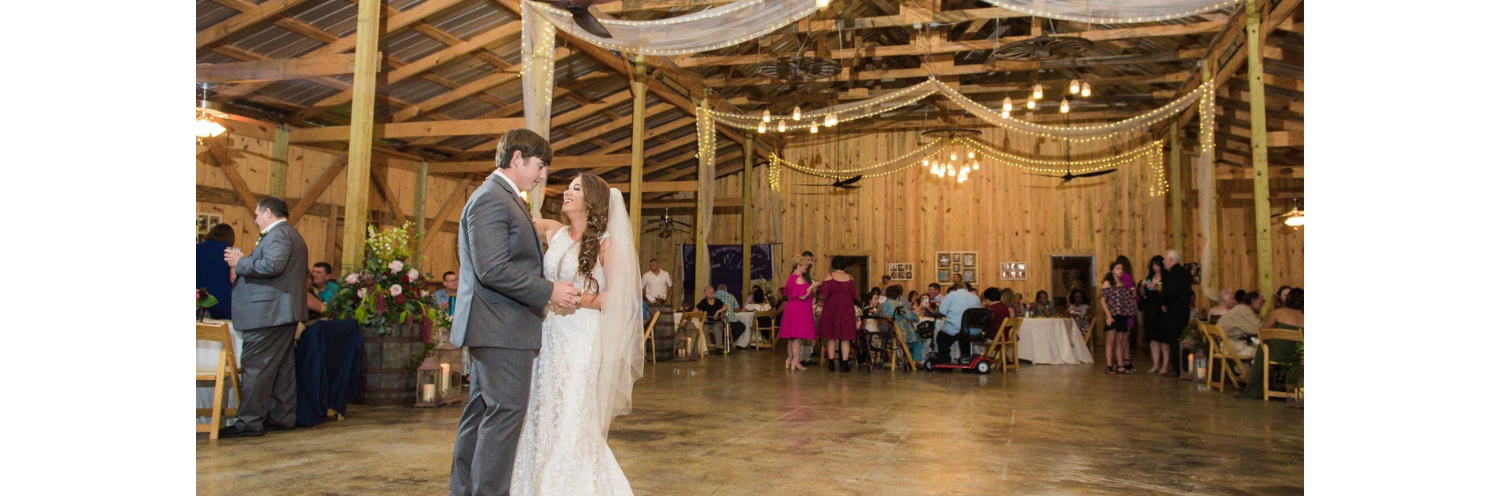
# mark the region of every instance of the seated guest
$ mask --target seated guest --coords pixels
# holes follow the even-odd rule
[[[769,301],[764,290],[756,286],[752,291],[751,295],[747,302],[743,308],[744,311],[753,312],[768,311],[772,310],[772,306]]]
[[[1287,295],[1281,308],[1274,309],[1262,324],[1261,329],[1278,329],[1299,330],[1303,329],[1303,291],[1300,287],[1286,290]],[[1250,378],[1240,396],[1244,398],[1261,399],[1264,387],[1263,369],[1265,357],[1259,352],[1258,347],[1250,368]],[[1265,344],[1272,360],[1278,363],[1291,363],[1295,361],[1297,347],[1294,342],[1283,340],[1265,340]],[[1278,388],[1282,386],[1272,385]]]
[[[1274,309],[1270,314],[1267,320],[1263,322],[1261,328],[1271,328],[1297,330],[1303,329],[1303,288],[1288,288],[1282,307]]]
[[[1286,304],[1286,299],[1290,292],[1293,288],[1289,286],[1285,285],[1276,290],[1273,309],[1278,308],[1283,308]]]
[[[940,285],[936,283],[931,283],[928,287],[927,296],[929,301],[927,305],[929,309],[935,311],[940,306],[943,299],[942,289]]]
[[[322,304],[326,304],[330,302],[339,289],[339,285],[330,281],[333,271],[331,265],[326,262],[319,262],[314,264],[311,270],[312,279],[310,290],[315,294]]]
[[[1007,305],[1010,309],[1012,318],[1024,315],[1023,303],[1020,302],[1020,297],[1010,288],[1001,289],[1001,301]]]
[[[899,299],[903,289],[900,285],[894,284],[886,287],[884,300],[880,303],[875,313],[878,315],[891,318],[895,325],[894,331],[896,338],[905,342],[913,357],[921,357],[921,344],[915,333],[915,326],[917,322],[917,315]]]
[[[1221,317],[1237,305],[1235,298],[1235,292],[1228,289],[1221,290],[1219,302],[1220,304],[1208,310],[1207,314],[1209,323],[1217,323]]]
[[[954,363],[950,358],[950,349],[954,344],[959,342],[957,337],[960,332],[968,332],[961,328],[961,317],[964,311],[981,306],[978,297],[967,290],[963,283],[955,283],[950,289],[948,295],[940,305],[938,315],[944,319],[943,327],[936,337],[936,345],[937,363]],[[973,353],[969,345],[959,345],[960,357],[968,357]]]
[[[1087,298],[1084,292],[1080,289],[1074,289],[1070,291],[1068,298],[1068,313],[1075,321],[1082,333],[1087,334],[1087,330],[1090,323],[1090,306]]]
[[[914,290],[908,292],[902,299],[902,303],[908,308],[913,308],[918,300],[918,292]]]
[[[322,318],[326,307],[326,302],[319,293],[313,286],[317,278],[316,273],[316,269],[308,274],[308,285],[309,289],[306,296],[307,304],[309,312],[308,320],[314,320]]]
[[[450,315],[453,315],[459,283],[457,274],[452,271],[448,271],[443,274],[443,287],[432,294],[432,298],[436,305]]]
[[[1046,291],[1037,291],[1036,298],[1033,304],[1033,315],[1037,317],[1056,317],[1057,313],[1054,304]]]
[[[203,288],[219,302],[208,309],[209,316],[215,319],[226,320],[231,318],[232,294],[231,288],[234,275],[224,259],[224,252],[235,244],[234,228],[226,224],[217,224],[210,229],[204,240],[196,245],[196,288]]]
[[[1000,328],[1003,324],[1004,320],[1012,316],[1010,309],[1003,301],[1004,293],[996,287],[991,287],[985,289],[982,295],[981,305],[988,308],[991,313],[991,317],[989,325],[986,330],[986,335],[996,340]]]
[[[717,298],[717,293],[713,287],[704,288],[704,298],[697,303],[696,309],[705,313],[704,333],[720,341],[720,346],[727,346],[732,344],[722,342],[725,328],[725,318],[728,308],[725,303]]]
[[[774,302],[774,306],[777,311],[781,310],[787,301],[788,297],[786,293],[786,287],[778,288],[778,296]]]
[[[1243,359],[1253,358],[1258,343],[1251,338],[1258,338],[1258,331],[1262,323],[1257,313],[1263,306],[1264,301],[1258,292],[1253,291],[1246,294],[1246,304],[1236,306],[1219,319],[1218,324],[1224,333],[1236,355]]]
[[[727,284],[720,283],[717,287],[715,297],[724,303],[728,312],[741,312],[739,303],[737,299],[727,291]]]

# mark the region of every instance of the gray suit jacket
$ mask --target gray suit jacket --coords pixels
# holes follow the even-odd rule
[[[492,174],[476,190],[467,201],[458,225],[459,286],[455,304],[451,338],[453,344],[460,346],[539,350],[541,342],[541,325],[552,291],[552,283],[546,280],[543,271],[543,249],[528,210],[509,184]]]
[[[307,318],[307,299],[308,250],[302,237],[288,222],[277,225],[264,235],[250,254],[240,259],[235,268],[237,277],[232,294],[233,321],[236,329],[254,329],[297,322]]]

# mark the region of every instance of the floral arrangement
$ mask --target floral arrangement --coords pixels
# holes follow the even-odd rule
[[[408,223],[400,227],[378,231],[373,227],[368,228],[365,246],[365,267],[358,272],[345,275],[344,283],[329,303],[328,314],[336,318],[353,318],[363,325],[374,327],[382,335],[389,334],[393,326],[400,324],[419,324],[425,340],[431,340],[433,328],[444,328],[451,325],[451,318],[428,300],[426,291],[427,277],[408,265],[414,250]]]

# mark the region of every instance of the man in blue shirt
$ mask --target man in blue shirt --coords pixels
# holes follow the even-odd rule
[[[738,312],[740,307],[736,298],[727,291],[727,285],[722,283],[717,286],[717,290],[715,294],[715,298],[725,303],[728,313]]]
[[[936,337],[937,355],[938,363],[952,363],[950,356],[950,347],[958,341],[963,311],[980,307],[980,299],[968,290],[965,283],[960,282],[953,285],[951,292],[944,297],[939,307],[939,313],[944,319],[943,327]],[[968,357],[972,354],[967,344],[960,344],[960,357]]]

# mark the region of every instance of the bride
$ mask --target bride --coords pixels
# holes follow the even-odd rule
[[[569,224],[546,219],[535,220],[538,235],[549,243],[543,261],[547,280],[572,282],[583,294],[580,306],[574,310],[549,309],[542,325],[542,344],[533,369],[530,399],[514,467],[511,495],[630,495],[632,490],[606,440],[612,418],[630,412],[632,383],[641,376],[644,356],[640,272],[629,219],[620,191],[609,187],[599,176],[585,173],[574,179],[565,190],[561,209]]]

